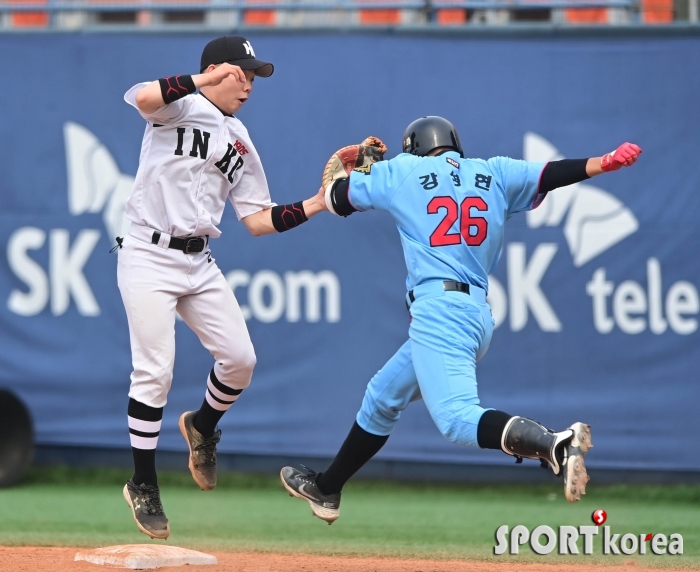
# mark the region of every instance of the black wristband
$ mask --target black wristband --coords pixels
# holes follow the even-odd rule
[[[331,200],[334,211],[340,216],[347,217],[358,210],[350,203],[349,196],[349,179],[345,178],[336,181],[331,190]]]
[[[275,229],[279,232],[284,232],[302,224],[308,220],[303,207],[303,202],[301,201],[292,204],[272,206],[271,213],[272,223]]]
[[[197,90],[191,75],[178,75],[159,79],[159,81],[162,97],[165,104],[168,104],[184,97],[189,94],[193,93]]]

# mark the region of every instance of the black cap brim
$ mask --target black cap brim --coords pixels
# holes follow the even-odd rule
[[[246,59],[234,60],[227,61],[227,63],[238,66],[243,70],[254,70],[256,75],[260,77],[269,77],[273,74],[274,70],[273,64],[255,59],[251,58]]]

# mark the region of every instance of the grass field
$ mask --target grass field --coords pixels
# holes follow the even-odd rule
[[[223,550],[443,558],[493,559],[494,533],[501,524],[535,526],[545,524],[550,526],[591,524],[592,510],[604,508],[614,533],[682,533],[684,540],[684,556],[661,557],[650,554],[631,556],[602,556],[600,535],[595,541],[594,556],[536,556],[525,546],[520,556],[502,555],[498,559],[555,562],[559,557],[569,562],[603,562],[619,564],[633,560],[644,566],[700,568],[700,486],[651,487],[633,486],[590,487],[588,495],[576,506],[565,502],[560,486],[452,486],[366,482],[351,483],[344,492],[340,520],[332,526],[312,517],[307,503],[288,497],[276,478],[229,474],[221,475],[216,491],[201,492],[186,473],[161,473],[160,482],[163,501],[173,532],[168,543],[195,548]],[[144,542],[147,538],[137,531],[120,491],[128,474],[122,470],[34,469],[21,485],[0,491],[0,545],[95,546]]]

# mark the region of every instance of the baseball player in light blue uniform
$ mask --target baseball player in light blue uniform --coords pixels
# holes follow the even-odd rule
[[[359,211],[374,209],[387,210],[396,219],[408,271],[407,287],[411,318],[409,339],[370,383],[357,419],[358,424],[368,432],[388,436],[409,402],[422,396],[435,423],[445,437],[458,444],[477,445],[477,424],[484,411],[477,396],[476,362],[488,351],[494,324],[486,298],[488,278],[500,256],[505,222],[515,213],[527,210],[543,198],[538,192],[539,179],[544,165],[499,157],[487,161],[462,159],[458,151],[449,151],[442,155],[427,158],[404,154],[391,161],[383,161],[372,166],[371,175],[354,172],[350,178],[348,201]],[[469,293],[444,288],[444,281],[469,285]]]
[[[423,399],[437,427],[447,439],[457,444],[499,449],[518,458],[536,458],[564,478],[565,496],[571,502],[579,501],[588,480],[583,458],[591,446],[590,426],[579,422],[560,432],[551,431],[536,421],[481,407],[477,391],[476,362],[488,351],[494,324],[487,301],[488,277],[501,254],[505,222],[516,213],[538,207],[549,191],[634,162],[642,149],[627,143],[603,157],[536,164],[502,157],[485,160],[464,158],[456,130],[450,122],[440,117],[424,117],[410,124],[404,136],[403,155],[352,171],[350,178],[337,181],[326,190],[326,203],[330,211],[341,216],[372,209],[387,211],[394,217],[402,242],[407,269],[407,302],[411,316],[408,340],[369,383],[354,426],[329,469],[323,473],[285,467],[280,476],[289,493],[308,501],[315,515],[330,523],[339,517],[340,492],[345,482],[383,446],[409,402]]]

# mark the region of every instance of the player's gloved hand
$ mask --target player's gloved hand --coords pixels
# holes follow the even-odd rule
[[[377,137],[369,136],[362,143],[345,147],[335,152],[328,161],[325,167],[322,178],[322,188],[327,189],[331,184],[337,180],[349,177],[351,170],[362,167],[367,167],[376,162],[383,160],[384,154],[388,151],[386,145]]]
[[[601,167],[604,172],[616,171],[624,166],[630,166],[635,163],[642,152],[642,149],[638,146],[634,144],[626,142],[621,145],[614,151],[605,155],[601,159]]]

